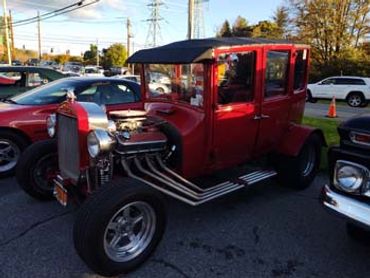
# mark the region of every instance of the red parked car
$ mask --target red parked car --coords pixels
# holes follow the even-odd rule
[[[30,147],[24,155],[24,167],[18,171],[24,190],[32,196],[39,198],[53,197],[50,191],[41,191],[33,181],[27,169],[51,153],[41,153],[45,146],[52,146],[57,153],[59,170],[54,182],[54,194],[61,204],[66,205],[72,201],[84,201],[77,215],[74,227],[74,241],[77,252],[86,264],[97,273],[110,276],[130,271],[145,261],[153,252],[163,235],[166,222],[165,195],[192,206],[201,205],[216,198],[276,176],[282,185],[303,189],[310,185],[319,167],[321,146],[326,143],[321,131],[301,125],[306,97],[307,76],[309,49],[306,45],[295,45],[287,42],[242,38],[223,38],[182,41],[163,46],[139,51],[129,58],[128,62],[142,65],[141,88],[145,96],[145,111],[116,111],[108,113],[91,103],[76,102],[72,96],[57,109],[56,123],[49,125],[50,134],[56,133],[56,138]],[[151,72],[159,72],[170,81],[170,93],[149,90]]]
[[[0,178],[13,173],[21,152],[29,145],[33,142],[49,138],[47,133],[46,124],[46,118],[52,113],[54,113],[59,103],[65,99],[66,91],[74,91],[78,100],[94,102],[100,105],[105,105],[107,111],[119,109],[142,109],[142,105],[140,95],[140,87],[137,83],[125,80],[119,80],[108,78],[69,78],[58,80],[20,95],[10,98],[1,100],[0,105]]]

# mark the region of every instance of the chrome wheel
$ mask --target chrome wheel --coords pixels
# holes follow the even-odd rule
[[[303,177],[306,177],[310,175],[314,168],[316,163],[316,155],[315,146],[311,144],[309,145],[308,145],[303,149],[302,160],[302,165],[303,165],[302,169],[302,173]]]
[[[353,107],[359,107],[362,103],[362,97],[360,95],[356,94],[353,94],[348,97],[348,104]]]
[[[13,142],[7,139],[0,139],[0,172],[4,172],[13,169],[16,165],[18,161],[21,152],[19,147]]]
[[[104,233],[104,249],[108,257],[115,262],[126,262],[133,259],[142,253],[148,246],[152,240],[155,232],[157,219],[155,212],[151,205],[142,201],[135,201],[127,204],[116,213],[114,215],[109,221]]]

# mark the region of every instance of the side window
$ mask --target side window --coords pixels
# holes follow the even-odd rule
[[[283,95],[287,94],[288,73],[289,67],[288,69],[289,59],[289,51],[269,51],[267,55],[266,71],[265,78],[265,90],[264,94],[265,98],[274,97],[274,96]]]
[[[101,85],[97,87],[97,91],[99,92],[101,96],[101,100],[102,104],[115,104],[130,103],[135,102],[135,93],[127,86],[123,84],[114,83],[114,84]]]
[[[77,99],[78,101],[85,102],[94,102],[98,104],[101,104],[100,98],[100,94],[98,93],[97,92],[97,86],[95,85],[92,86],[84,90],[78,94]]]
[[[251,51],[249,52],[245,52],[226,54],[220,55],[217,62],[218,68],[218,103],[221,104],[240,103],[249,102],[254,99],[254,85],[255,67],[256,53]]]
[[[326,85],[335,84],[335,80],[333,79],[326,79],[328,80],[323,80],[325,81],[321,82],[322,85]]]
[[[44,81],[40,75],[41,74],[34,72],[36,73],[28,73],[27,86],[28,87],[36,87],[48,82],[47,78],[45,83]]]
[[[297,54],[295,61],[294,80],[294,92],[297,93],[305,89],[305,85],[307,66],[308,59],[307,58],[307,50],[305,49],[303,50],[299,50],[295,53]]]

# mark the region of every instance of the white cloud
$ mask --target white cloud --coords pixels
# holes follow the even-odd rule
[[[78,2],[78,0],[43,0],[35,1],[17,0],[13,0],[8,2],[8,8],[18,12],[32,16],[34,16],[38,10],[42,13],[51,11],[62,8],[67,6]],[[76,19],[101,19],[105,13],[112,9],[120,11],[126,11],[123,5],[123,0],[100,0],[100,1],[91,5],[82,8],[77,10],[70,13],[66,13],[65,16]],[[85,3],[93,2],[95,0],[84,0],[84,4]]]

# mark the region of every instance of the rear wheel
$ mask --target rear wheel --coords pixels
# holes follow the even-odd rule
[[[74,242],[76,250],[82,259],[92,270],[101,275],[108,276],[112,276],[128,272],[142,264],[152,253],[161,239],[165,229],[166,219],[164,205],[161,195],[151,189],[146,185],[136,180],[128,178],[125,178],[113,181],[100,189],[84,203],[77,216],[74,226]]]
[[[277,160],[276,166],[278,173],[278,180],[282,185],[297,189],[304,189],[308,187],[311,183],[315,177],[318,171],[320,165],[321,147],[321,140],[317,135],[313,134],[306,141],[300,151],[298,155],[294,157],[288,156],[280,156]]]
[[[359,92],[352,92],[354,93],[350,93],[347,98],[347,104],[352,107],[360,107],[364,105],[365,101],[363,94]]]
[[[52,140],[39,141],[29,146],[24,152],[20,158],[20,160],[16,170],[16,178],[19,185],[27,194],[36,199],[41,200],[49,200],[53,198],[53,180],[56,176],[58,170],[57,147],[56,140],[52,139]]]

